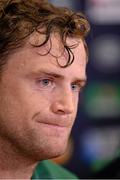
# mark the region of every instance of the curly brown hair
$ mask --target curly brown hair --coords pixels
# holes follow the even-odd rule
[[[15,49],[23,46],[27,40],[27,36],[28,37],[34,32],[43,33],[46,37],[44,41],[38,45],[32,44],[34,46],[42,46],[48,42],[51,33],[57,30],[59,33],[60,37],[65,49],[67,50],[68,54],[68,60],[65,66],[61,67],[66,67],[72,63],[74,59],[74,54],[72,53],[72,49],[75,45],[71,46],[71,47],[67,45],[66,38],[69,37],[77,37],[83,40],[86,51],[87,51],[87,46],[85,42],[85,38],[88,32],[89,32],[90,26],[85,16],[81,13],[74,12],[70,9],[61,7],[57,7],[47,2],[47,0],[0,0],[0,71],[2,70],[2,66],[6,64],[7,61],[6,58],[11,52],[11,51]],[[45,30],[41,32],[38,30],[41,29],[41,28]]]

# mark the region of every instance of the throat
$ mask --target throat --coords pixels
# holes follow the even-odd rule
[[[33,172],[36,166],[36,164],[31,164],[31,165],[24,162],[22,162],[18,160],[15,160],[14,162],[14,156],[12,161],[7,160],[9,161],[6,161],[7,159],[1,162],[0,160],[0,178],[3,179],[31,179]]]

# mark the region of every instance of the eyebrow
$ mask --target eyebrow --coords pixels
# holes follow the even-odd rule
[[[33,75],[39,75],[40,74],[49,76],[60,79],[65,79],[64,75],[60,74],[59,74],[56,72],[52,72],[49,70],[48,69],[44,70],[43,69],[35,72],[30,73]],[[87,79],[88,78],[82,78],[74,77],[73,80],[74,82],[79,83],[83,83],[85,86]]]

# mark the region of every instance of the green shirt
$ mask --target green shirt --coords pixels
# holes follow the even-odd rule
[[[78,179],[77,177],[68,171],[66,170],[62,167],[56,164],[51,161],[47,160],[40,162],[37,166],[33,174],[32,179]]]

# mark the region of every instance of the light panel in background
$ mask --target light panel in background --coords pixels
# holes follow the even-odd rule
[[[75,8],[74,4],[75,5],[74,1],[68,0],[49,0],[49,2],[50,2],[57,6],[63,7],[67,7],[73,9]]]
[[[82,141],[80,141],[80,147],[82,143],[82,146],[80,154],[82,153],[82,159],[87,163],[91,165],[92,170],[96,171],[101,169],[102,168],[108,163],[116,157],[118,156],[120,149],[120,127],[115,127],[107,126],[109,127],[99,128],[92,128],[89,130],[83,133],[81,136]]]
[[[107,73],[111,74],[116,73],[120,71],[120,36],[115,34],[111,34],[105,33],[106,34],[101,34],[101,35],[93,39],[92,43],[90,47],[92,59],[91,57],[91,63],[95,69],[101,72],[102,73]]]
[[[120,118],[119,120],[120,114],[120,87],[119,82],[114,83],[116,82],[110,81],[112,82],[96,82],[96,83],[91,82],[86,89],[85,94],[83,105],[84,110],[85,108],[85,113],[89,119],[90,118],[93,121],[106,121],[108,122],[114,119],[117,119],[120,124]]]
[[[85,11],[87,15],[88,15],[90,19],[93,24],[100,24],[98,25],[105,24],[120,24],[120,1],[118,0],[86,0],[86,11]]]

